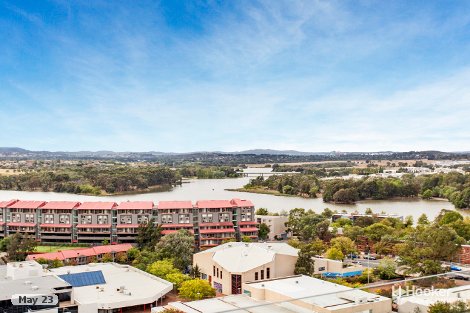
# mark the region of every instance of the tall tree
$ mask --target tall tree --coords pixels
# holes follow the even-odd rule
[[[156,251],[160,259],[173,259],[174,265],[177,268],[182,271],[187,270],[192,263],[192,257],[194,250],[194,237],[189,231],[185,230],[179,230],[178,232],[166,235],[157,243],[156,247]]]
[[[320,240],[316,240],[308,244],[303,244],[300,249],[298,253],[298,258],[295,265],[294,273],[297,275],[299,274],[312,276],[314,273],[314,260],[313,258],[317,255],[321,255],[325,251],[325,247],[324,243]]]
[[[138,248],[142,250],[145,249],[149,249],[153,250],[159,241],[162,236],[161,233],[161,229],[160,225],[155,225],[155,220],[152,218],[149,222],[143,223],[139,226],[136,241]]]
[[[27,255],[35,250],[37,243],[32,237],[27,236],[20,233],[16,233],[11,236],[7,242],[6,250],[8,255],[9,260],[14,261],[24,261]]]

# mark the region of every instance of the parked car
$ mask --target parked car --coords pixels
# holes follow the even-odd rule
[[[350,254],[348,254],[347,257],[351,259],[356,259],[360,257],[356,254],[352,253]]]
[[[367,260],[377,260],[377,257],[373,255],[364,255],[364,256],[363,258]]]
[[[463,270],[459,267],[455,265],[451,265],[450,268],[451,271],[461,271]]]

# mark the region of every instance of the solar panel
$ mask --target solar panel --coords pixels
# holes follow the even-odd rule
[[[100,271],[94,271],[79,273],[74,273],[68,274],[58,275],[59,277],[67,282],[74,287],[90,286],[91,285],[105,284],[106,282],[103,275],[102,271],[98,270]]]

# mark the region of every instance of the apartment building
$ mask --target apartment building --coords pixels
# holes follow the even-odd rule
[[[69,201],[52,201],[47,203],[41,207],[38,213],[40,223],[39,226],[39,234],[38,239],[42,241],[53,242],[71,242],[73,239],[73,233],[74,229],[72,224],[73,220],[73,212],[77,209],[80,204],[79,202]]]
[[[128,202],[123,202],[117,206],[117,224],[116,226],[117,242],[134,242],[137,236],[138,228],[140,224],[146,223],[151,221],[153,217],[154,206],[153,202],[149,201],[126,201]]]
[[[88,243],[94,243],[101,242],[105,240],[109,242],[117,242],[116,223],[116,213],[117,203],[113,202],[84,202],[78,207],[77,212],[78,222],[76,228],[76,236],[73,241]]]
[[[99,243],[105,240],[111,243],[130,243],[135,242],[139,225],[153,220],[155,225],[161,225],[163,235],[173,233],[181,229],[189,230],[195,237],[195,245],[204,249],[218,245],[227,240],[240,240],[245,236],[257,240],[258,229],[254,214],[254,206],[249,200],[234,199],[230,200],[205,200],[197,201],[194,206],[191,201],[161,201],[156,205],[150,201],[129,201],[118,204],[114,202],[86,202],[82,203],[71,201],[20,201],[16,200],[0,202],[0,237],[18,232],[27,233],[35,237],[37,241],[50,242]]]

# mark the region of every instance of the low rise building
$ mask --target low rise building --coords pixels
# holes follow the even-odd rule
[[[288,220],[288,216],[281,216],[261,215],[256,215],[256,220],[258,224],[264,223],[268,226],[270,230],[268,235],[268,239],[272,241],[273,240],[283,240],[288,238],[289,236],[286,225],[285,225]]]
[[[298,256],[298,250],[285,243],[254,243],[230,242],[195,254],[193,257],[193,266],[198,266],[201,271],[203,279],[207,279],[214,288],[219,292],[225,294],[240,294],[242,291],[242,283],[250,281],[255,281],[293,275],[295,266]]]
[[[52,269],[46,269],[34,261],[8,263],[4,266],[0,266],[0,312],[22,313],[31,311],[49,313],[63,313],[67,312],[80,313],[111,313],[127,311],[141,312],[157,305],[159,300],[174,288],[172,283],[127,265],[121,265],[114,263],[92,263],[87,265],[69,266]],[[58,296],[59,303],[45,307],[27,306],[13,306],[11,300],[16,295],[24,295],[31,294],[50,295],[54,294]]]
[[[79,265],[100,261],[104,255],[109,254],[113,259],[120,253],[125,253],[132,248],[132,244],[117,244],[115,245],[108,245],[98,246],[87,248],[82,248],[59,251],[55,252],[45,253],[31,254],[27,256],[26,260],[38,260],[42,259],[50,261],[58,260],[62,261],[66,264]]]
[[[366,312],[381,313],[392,313],[392,303],[391,299],[366,292],[306,276],[299,275],[256,282],[248,282],[243,284],[243,294],[183,303],[179,302],[169,303],[167,307],[179,310],[186,313],[192,313],[234,312],[239,312],[302,313],[362,313]],[[158,312],[157,308],[152,312]]]

